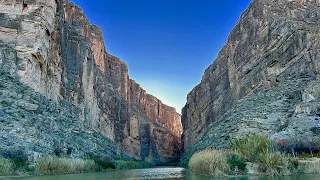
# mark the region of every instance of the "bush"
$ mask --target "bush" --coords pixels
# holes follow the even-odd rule
[[[2,157],[0,157],[0,176],[9,176],[13,174],[14,170],[14,164],[11,160],[7,159],[5,159]]]
[[[305,159],[314,157],[313,156],[313,154],[308,154],[310,153],[301,152],[303,153],[298,154],[298,158]],[[317,154],[316,153],[316,155],[317,155]]]
[[[22,149],[24,148],[12,148],[10,149],[3,149],[2,152],[2,156],[7,159],[16,159],[18,161],[23,162],[27,162],[28,160],[28,156],[26,155],[24,150]]]
[[[201,175],[202,175],[225,176],[228,172],[229,170],[229,166],[227,162],[227,153],[224,152],[219,150],[205,150],[197,153],[192,156],[189,161],[189,167],[192,172]]]
[[[148,162],[136,161],[129,161],[121,160],[117,160],[116,162],[115,160],[115,165],[116,169],[138,169],[151,168],[155,166],[154,164]]]
[[[89,159],[94,160],[95,164],[97,165],[97,169],[100,171],[102,171],[108,169],[115,169],[116,167],[114,163],[111,159],[107,157],[102,157],[91,153],[87,153],[89,154],[86,154],[86,159]]]
[[[63,157],[64,155],[63,149],[59,147],[56,147],[53,152],[55,156],[59,157]]]
[[[299,164],[298,167],[298,172],[301,173],[320,173],[320,159],[318,158],[311,158],[307,160],[299,160],[298,163]]]
[[[268,153],[273,151],[272,144],[272,143],[268,138],[261,136],[251,136],[247,138],[242,140],[236,140],[232,142],[231,147],[234,151],[238,153],[246,160],[250,162],[258,162],[260,157],[264,154]]]
[[[279,140],[275,143],[275,149],[280,152],[283,152],[290,153],[289,147],[289,143],[291,143],[287,140],[283,139]]]
[[[294,171],[295,166],[293,162],[287,155],[281,154],[276,154],[273,147],[272,142],[265,137],[261,136],[251,136],[242,140],[236,140],[231,144],[231,148],[241,155],[240,156],[249,162],[259,164],[260,170],[261,172],[266,174],[275,176],[282,175],[286,175],[290,174],[290,171]],[[286,149],[287,141],[282,141],[276,144],[278,149]]]
[[[305,137],[302,137],[298,138],[292,138],[284,140],[280,140],[277,142],[276,143],[276,149],[282,152],[293,154],[295,156],[299,155],[300,154],[310,154],[317,153],[319,152],[319,143],[318,138],[312,139],[314,138]]]
[[[261,171],[273,176],[287,175],[291,174],[290,171],[292,166],[292,162],[288,156],[281,154],[277,154],[269,152],[269,153],[262,154],[259,159],[259,162],[261,167]]]
[[[245,160],[238,155],[234,153],[228,158],[228,161],[227,161],[229,165],[229,167],[231,171],[235,171],[237,169],[241,171],[245,171],[246,169],[246,164]]]
[[[117,167],[111,162],[109,162],[101,160],[94,160],[94,161],[97,166],[99,171],[105,170],[108,169],[114,169]]]
[[[9,149],[3,149],[2,152],[2,156],[7,159],[10,159],[14,164],[16,169],[17,168],[24,167],[28,166],[28,158],[23,149],[24,148],[13,148]]]
[[[37,161],[37,162],[35,166],[35,170],[37,174],[41,175],[62,174],[82,173],[83,172],[93,171],[96,170],[96,165],[93,160],[74,159],[72,158],[59,158],[55,156],[49,156],[41,158]]]

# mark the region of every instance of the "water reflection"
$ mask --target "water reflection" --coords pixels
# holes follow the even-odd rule
[[[21,178],[6,178],[2,180],[135,180],[168,179],[184,179],[185,173],[185,169],[183,168],[152,168],[150,169],[143,169],[131,170],[115,171],[96,173],[90,173],[82,174],[70,175],[48,176],[29,177]]]
[[[182,168],[153,168],[151,169],[127,170],[120,171],[116,171],[97,173],[93,173],[70,175],[48,176],[35,177],[13,178],[6,178],[1,180],[159,180],[217,180],[320,180],[320,175],[315,174],[309,175],[298,175],[282,177],[237,177],[221,178],[217,178],[202,176],[197,176]]]

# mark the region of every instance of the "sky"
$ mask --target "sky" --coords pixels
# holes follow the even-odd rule
[[[91,24],[95,24],[101,27],[103,32],[106,48],[108,53],[116,56],[128,64],[130,78],[135,80],[138,83],[150,94],[154,95],[164,103],[175,108],[180,113],[182,108],[185,104],[187,95],[200,81],[205,70],[213,62],[221,48],[226,43],[228,35],[235,25],[241,14],[248,6],[251,0],[142,0],[70,0],[83,9]]]

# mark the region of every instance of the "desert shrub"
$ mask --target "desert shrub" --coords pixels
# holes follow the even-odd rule
[[[190,158],[188,166],[192,172],[197,174],[204,175],[223,176],[227,174],[229,170],[229,166],[227,160],[227,153],[220,150],[205,150],[199,152],[195,154]]]
[[[288,153],[289,152],[288,148],[289,150],[288,146],[289,148],[289,141],[284,139],[281,139],[274,143],[274,147],[276,151]]]
[[[14,170],[14,164],[11,160],[3,158],[4,157],[0,157],[0,176],[9,176],[13,174]]]
[[[28,157],[25,153],[25,151],[21,148],[12,148],[10,149],[3,149],[2,152],[2,156],[7,159],[16,159],[20,161],[24,162],[28,161]]]
[[[261,136],[251,136],[247,138],[242,140],[237,140],[232,143],[231,146],[233,150],[240,154],[240,156],[249,162],[259,164],[260,169],[259,171],[266,174],[275,176],[282,175],[287,175],[291,173],[296,167],[293,161],[290,157],[285,154],[275,153],[274,147],[271,141],[265,137]],[[281,141],[276,143],[277,149],[287,149],[287,147],[291,143],[287,141]]]
[[[277,155],[273,153],[263,153],[265,154],[261,154],[259,158],[259,162],[265,165],[269,168],[274,168],[279,165],[282,165],[286,163],[286,159],[285,157],[281,155]]]
[[[231,144],[231,148],[246,160],[250,162],[257,162],[262,155],[273,151],[272,144],[272,143],[268,138],[261,136],[251,136],[247,138],[242,140],[234,140]]]
[[[309,159],[303,160],[299,160],[298,163],[298,172],[301,173],[320,173],[320,159],[318,158],[311,158]]]
[[[130,161],[120,160],[116,160],[114,163],[114,164],[117,170],[118,169],[138,169],[151,168],[155,166],[154,164],[148,162],[136,161]]]
[[[298,156],[301,154],[305,155],[308,154],[312,155],[319,152],[319,144],[317,138],[313,139],[314,138],[303,137],[299,137],[301,138],[294,138],[283,140],[279,140],[279,141],[275,143],[275,149],[278,151],[285,153],[289,153],[293,155],[294,156]]]
[[[307,152],[303,152],[299,154],[298,153],[298,158],[306,159],[307,158],[312,158],[312,154],[306,153]]]
[[[94,160],[94,162],[95,162],[97,166],[99,171],[101,171],[107,169],[115,169],[116,167],[114,163],[113,162],[109,162],[101,160]]]
[[[259,161],[262,173],[263,172],[265,172],[269,175],[277,176],[282,175],[288,175],[292,172],[289,171],[292,171],[291,167],[293,166],[292,163],[292,162],[289,157],[283,154],[276,154],[272,152],[268,152],[266,153],[260,154]]]
[[[89,154],[86,154],[86,159],[89,159],[94,160],[95,164],[97,165],[97,169],[100,171],[102,171],[108,169],[115,169],[116,167],[114,163],[110,158],[106,157],[101,157],[97,155],[91,153],[87,153]]]
[[[19,148],[15,148],[3,149],[2,152],[2,156],[7,159],[9,159],[14,163],[15,167],[16,168],[28,166],[28,157],[23,149],[18,147]]]
[[[291,149],[291,152],[295,154],[308,153],[312,154],[313,150],[315,149],[314,144],[311,139],[310,141],[309,138],[297,138],[299,139],[294,138],[296,139],[291,139],[289,149]]]
[[[56,147],[53,152],[55,156],[59,157],[63,157],[64,155],[63,149],[60,147]]]
[[[43,157],[38,160],[35,165],[35,169],[36,173],[40,175],[61,174],[66,174],[79,173],[92,171],[96,170],[96,165],[93,160],[88,160],[69,158],[61,158],[54,156],[46,156],[48,157]]]
[[[245,171],[246,169],[246,161],[238,155],[236,153],[232,153],[232,154],[228,159],[227,161],[229,165],[229,167],[231,171],[235,171],[237,169],[241,171]]]

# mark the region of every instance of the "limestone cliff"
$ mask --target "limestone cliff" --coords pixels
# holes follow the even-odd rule
[[[242,14],[234,29],[229,36],[226,44],[222,49],[213,64],[208,67],[204,74],[200,84],[193,89],[187,96],[187,103],[183,110],[182,119],[184,129],[182,138],[184,153],[182,161],[186,160],[193,153],[201,149],[226,147],[232,139],[245,137],[250,134],[256,134],[265,135],[275,141],[282,139],[302,137],[312,138],[317,132],[320,108],[319,86],[320,68],[320,0],[291,0],[253,0],[246,11]]]
[[[158,99],[146,93],[139,85],[129,78],[127,65],[118,58],[107,53],[100,28],[89,23],[81,8],[72,3],[61,0],[1,0],[0,5],[0,41],[1,45],[0,54],[0,62],[1,70],[9,73],[13,76],[18,76],[23,83],[50,99],[59,104],[63,102],[70,103],[73,108],[77,109],[75,113],[84,125],[115,143],[118,147],[113,151],[120,151],[122,156],[127,156],[142,160],[146,160],[161,163],[176,160],[180,154],[180,138],[182,131],[180,116],[175,109],[165,105]]]

